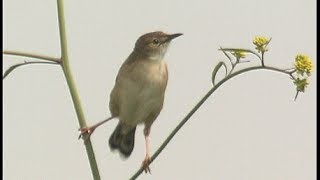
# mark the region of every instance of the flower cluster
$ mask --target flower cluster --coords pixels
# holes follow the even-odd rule
[[[295,59],[294,66],[294,72],[298,73],[297,74],[297,77],[293,79],[293,83],[296,85],[297,96],[299,92],[304,92],[307,85],[309,85],[308,79],[307,79],[311,74],[311,72],[313,68],[312,60],[306,55],[302,54],[298,54]],[[307,76],[304,75],[306,74]]]
[[[246,52],[240,50],[236,50],[232,52],[232,55],[236,57],[237,60],[238,58],[238,60],[242,58],[245,58],[246,56]]]
[[[298,54],[295,59],[295,61],[294,65],[297,72],[299,74],[303,76],[304,74],[305,72],[309,77],[313,68],[313,65],[311,59],[306,55],[302,54]]]
[[[253,41],[253,43],[256,47],[257,51],[258,49],[259,54],[260,52],[263,53],[267,51],[268,51],[267,46],[269,43],[271,39],[270,37],[268,40],[268,38],[261,36],[256,36]]]

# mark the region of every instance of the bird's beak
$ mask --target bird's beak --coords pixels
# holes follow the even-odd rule
[[[172,34],[168,36],[169,41],[170,41],[175,38],[180,36],[184,34],[180,33],[175,33],[177,34]]]
[[[164,40],[166,41],[162,43],[164,43],[169,42],[173,39],[182,35],[184,34],[181,33],[177,33],[169,35],[168,35],[166,40]]]

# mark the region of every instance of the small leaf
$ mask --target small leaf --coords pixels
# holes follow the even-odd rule
[[[35,64],[59,64],[55,62],[28,62],[24,61],[26,62],[16,64],[8,68],[5,72],[3,76],[3,80],[4,79],[14,70],[19,67],[24,65]]]
[[[215,85],[215,81],[216,75],[219,69],[223,66],[224,66],[226,75],[227,75],[227,67],[223,61],[220,61],[216,66],[213,71],[212,74],[212,84]]]
[[[6,70],[3,76],[3,78],[4,80],[6,76],[10,74],[8,73],[11,73],[14,69],[18,67],[27,64],[25,62],[23,63],[16,64],[12,66]]]
[[[229,60],[232,65],[233,63],[233,62],[231,58],[221,46],[219,50],[221,50],[224,54]]]

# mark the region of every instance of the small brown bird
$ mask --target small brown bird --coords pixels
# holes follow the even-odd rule
[[[146,144],[146,155],[142,165],[146,173],[150,171],[149,165],[150,161],[149,145],[150,141],[150,132],[151,126],[159,114],[163,106],[168,77],[167,63],[163,60],[172,39],[182,35],[181,33],[173,34],[167,34],[159,31],[148,33],[143,35],[137,40],[133,51],[122,65],[118,73],[115,84],[110,96],[109,108],[111,112],[111,117],[93,126],[80,129],[81,135],[88,134],[88,138],[97,127],[113,118],[119,118],[119,123],[109,139],[109,145],[112,150],[117,150],[125,157],[129,157],[132,152],[134,147],[135,131],[138,124],[144,123],[145,127],[144,132]]]

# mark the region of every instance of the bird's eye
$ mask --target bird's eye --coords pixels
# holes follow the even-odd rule
[[[159,40],[158,39],[154,39],[153,42],[155,44],[159,44]]]

